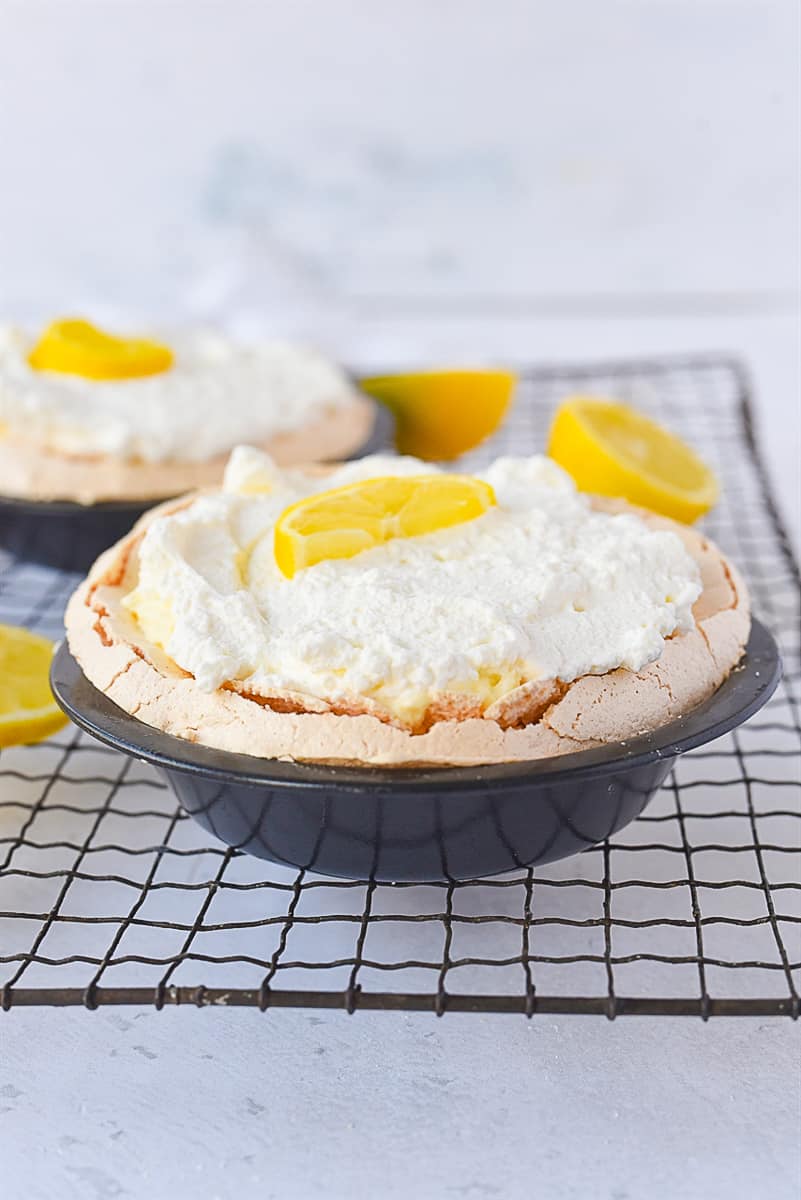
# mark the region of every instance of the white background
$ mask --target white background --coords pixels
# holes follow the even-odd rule
[[[799,530],[799,10],[795,0],[615,0],[608,2],[317,0],[276,5],[238,0],[0,0],[0,318],[38,321],[67,311],[139,323],[221,322],[248,336],[275,329],[314,339],[357,364],[606,358],[698,349],[737,351],[756,377],[761,433],[787,518]],[[4,1197],[357,1197],[601,1197],[607,1200],[798,1195],[798,1031],[783,1022],[563,1019],[228,1012],[14,1011],[0,1022],[0,1190]]]

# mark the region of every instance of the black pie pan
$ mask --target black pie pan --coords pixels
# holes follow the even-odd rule
[[[102,501],[87,505],[67,500],[35,501],[0,495],[0,547],[21,560],[84,574],[103,551],[127,534],[135,522],[150,508],[172,497],[146,500]],[[367,440],[348,457],[352,460],[385,449],[391,438],[393,420],[387,409],[375,403],[373,427]]]
[[[106,501],[85,505],[69,501],[34,501],[0,496],[0,547],[22,561],[37,563],[62,570],[86,573],[100,553],[125,535],[145,511],[162,500],[138,501]]]
[[[718,738],[751,717],[770,698],[781,676],[779,653],[772,635],[755,620],[743,661],[711,698],[671,724],[623,743],[547,760],[469,768],[392,768],[323,766],[257,758],[190,743],[151,727],[124,712],[89,682],[63,642],[52,661],[51,684],[59,705],[76,724],[105,744],[154,765],[166,777],[185,811],[224,843],[261,858],[326,875],[386,882],[435,881],[471,879],[558,860],[601,842],[638,816],[665,778],[678,755]]]

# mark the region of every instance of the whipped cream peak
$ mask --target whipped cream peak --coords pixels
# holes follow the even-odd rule
[[[144,631],[207,691],[236,679],[258,694],[293,693],[336,703],[357,697],[372,700],[399,721],[414,723],[435,699],[454,694],[476,697],[485,707],[525,682],[555,679],[568,682],[588,673],[604,673],[621,666],[637,671],[660,656],[667,637],[693,628],[692,606],[702,590],[697,567],[674,532],[651,529],[634,514],[595,513],[562,469],[544,457],[498,459],[480,476],[493,486],[498,504],[473,521],[417,537],[395,539],[348,559],[325,560],[286,579],[277,568],[273,546],[274,526],[283,509],[305,495],[376,476],[434,473],[436,468],[412,458],[373,455],[317,476],[277,468],[261,451],[241,446],[232,453],[222,491],[200,497],[186,509],[153,520],[139,548],[137,587],[124,601]]]
[[[238,441],[266,442],[275,435],[300,429],[335,409],[351,405],[356,392],[343,371],[314,351],[278,340],[243,346],[215,332],[194,332],[167,339],[174,354],[173,366],[160,373],[139,378],[104,380],[35,369],[27,361],[36,337],[15,326],[1,326],[0,331],[0,422],[19,438],[64,455],[108,455],[132,462],[206,461],[229,451]]]

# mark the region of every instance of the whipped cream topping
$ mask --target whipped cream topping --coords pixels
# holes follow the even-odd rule
[[[99,381],[67,374],[33,369],[26,359],[36,340],[18,327],[0,327],[0,422],[21,439],[64,455],[109,455],[133,462],[204,461],[226,452],[241,441],[265,442],[277,434],[302,428],[335,408],[351,405],[355,394],[343,371],[311,350],[276,341],[245,347],[216,334],[198,333],[170,340],[175,357],[171,369],[145,378]]]
[[[222,492],[200,497],[187,509],[153,520],[140,545],[137,587],[124,601],[147,638],[159,645],[207,691],[238,680],[258,694],[297,693],[339,703],[358,696],[373,700],[399,720],[415,723],[435,697],[455,693],[478,697],[484,707],[529,680],[569,680],[623,666],[636,671],[660,656],[666,637],[693,628],[692,606],[702,590],[697,567],[673,532],[650,530],[635,514],[595,514],[564,471],[544,457],[498,459],[482,476],[494,489],[498,505],[473,521],[414,538],[399,538],[348,559],[322,561],[287,580],[276,566],[273,548],[274,525],[284,508],[310,493],[377,476],[433,472],[432,467],[415,459],[377,456],[346,464],[316,480],[294,470],[279,470],[260,451],[239,447],[231,456]]]

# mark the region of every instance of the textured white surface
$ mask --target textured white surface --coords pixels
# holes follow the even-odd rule
[[[416,1016],[188,1011],[40,1012],[16,1012],[9,1021],[0,1096],[6,1169],[3,1194],[28,1200],[112,1200],[116,1197],[201,1197],[212,1200],[249,1196],[373,1200],[516,1200],[534,1196],[590,1200],[698,1200],[765,1197],[797,1200],[798,1101],[786,1088],[796,1068],[797,1037],[783,1022],[675,1020],[544,1019]]]
[[[777,485],[798,529],[798,9],[794,1],[670,0],[548,5],[456,3],[379,3],[215,4],[5,0],[0,5],[0,316],[41,318],[84,306],[101,319],[129,313],[153,320],[223,319],[238,332],[301,332],[363,363],[500,358],[562,360],[713,348],[739,352],[755,372],[761,430]],[[571,1020],[289,1013],[14,1011],[0,1022],[0,1138],[4,1199],[229,1196],[523,1198],[795,1200],[798,1193],[798,1031],[783,1021]]]

